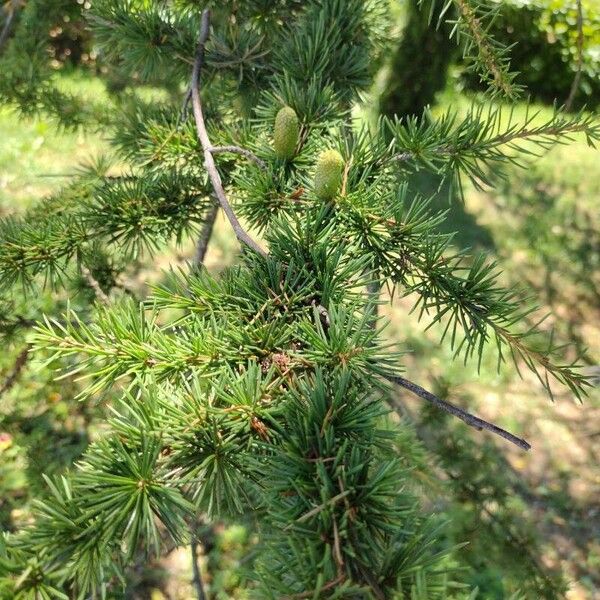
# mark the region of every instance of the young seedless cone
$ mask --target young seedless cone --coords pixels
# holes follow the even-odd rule
[[[274,149],[277,156],[283,159],[291,159],[296,153],[296,148],[298,143],[299,131],[299,122],[295,111],[290,106],[285,106],[276,114],[274,133]]]
[[[316,196],[323,200],[329,200],[333,198],[337,192],[342,181],[344,166],[344,161],[339,152],[330,149],[322,152],[318,158],[315,173],[315,178],[314,185]]]

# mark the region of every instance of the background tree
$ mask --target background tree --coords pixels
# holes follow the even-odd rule
[[[451,28],[442,17],[443,5],[435,2],[426,4],[417,1],[407,3],[404,28],[400,39],[387,66],[387,74],[382,93],[379,100],[381,114],[389,116],[420,116],[427,107],[434,104],[436,94],[444,89],[449,68],[457,54],[457,45],[450,37]]]

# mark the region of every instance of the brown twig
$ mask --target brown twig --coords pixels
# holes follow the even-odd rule
[[[192,96],[192,91],[191,86],[187,88],[186,92],[180,113],[179,120],[180,125],[187,120],[189,104],[190,104]]]
[[[333,523],[333,535],[334,539],[333,546],[333,553],[337,568],[339,576],[343,576],[343,572],[344,562],[341,550],[339,531],[336,520],[334,518]]]
[[[326,308],[322,305],[316,303],[316,300],[312,300],[311,305],[316,311],[322,324],[325,328],[329,328],[331,324],[329,314]]]
[[[350,493],[350,491],[345,491],[338,494],[332,498],[318,506],[305,513],[296,520],[297,523],[301,523],[306,521],[315,516],[321,512],[326,508],[333,505],[347,497]],[[289,523],[283,530],[289,530],[293,525],[293,523]]]
[[[342,181],[341,194],[342,196],[346,196],[347,190],[347,184],[349,172],[350,169],[352,164],[352,156],[346,163],[344,169],[343,177]]]
[[[84,278],[88,284],[93,290],[98,300],[104,304],[109,303],[109,298],[105,292],[102,289],[98,281],[94,277],[91,272],[90,269],[85,266],[82,266],[81,271]]]
[[[241,155],[255,163],[258,167],[264,170],[267,166],[265,162],[249,150],[238,146],[232,145],[227,145],[223,146],[213,146],[209,149],[212,154],[225,153],[233,153]]]
[[[192,567],[193,573],[193,583],[197,593],[198,600],[206,600],[206,597],[201,576],[200,568],[199,568],[197,552],[198,544],[194,533],[192,533],[191,546]]]
[[[0,388],[0,397],[10,390],[16,383],[27,361],[29,355],[30,347],[28,344],[18,355],[15,361],[12,369],[5,381]]]
[[[584,42],[583,25],[583,15],[582,0],[576,0],[577,12],[577,29],[578,33],[577,42],[577,69],[576,74],[572,83],[569,95],[565,105],[564,110],[568,112],[571,110],[576,94],[578,90],[582,73],[583,61],[583,46]]]
[[[367,293],[369,301],[372,302],[373,314],[374,318],[370,326],[374,329],[377,325],[377,318],[379,314],[379,303],[381,291],[381,283],[378,278],[368,282],[367,286]]]
[[[282,597],[281,600],[301,600],[307,598],[314,598],[316,590],[311,590],[309,591]],[[318,591],[320,593],[334,589],[338,585],[344,581],[345,577],[342,575],[327,583],[321,587]]]
[[[203,264],[210,240],[218,212],[219,206],[216,202],[210,208],[208,212],[201,232],[197,243],[194,263],[197,267]]]
[[[531,128],[524,127],[520,129],[512,130],[497,135],[486,140],[482,144],[484,149],[489,151],[505,144],[511,144],[515,147],[516,142],[536,137],[543,138],[540,143],[550,144],[549,138],[557,138],[571,134],[582,133],[587,133],[590,129],[589,122],[580,122],[575,121],[571,122],[554,124],[546,124]],[[448,144],[435,147],[429,150],[432,153],[443,156],[449,156],[458,154],[466,149],[464,143],[452,145]],[[404,150],[390,156],[388,160],[402,162],[420,158],[419,154],[415,151],[408,150]]]
[[[0,331],[4,334],[10,333],[20,327],[27,328],[34,327],[37,323],[37,321],[33,319],[29,319],[22,315],[17,314],[10,318],[0,315]]]
[[[203,114],[199,88],[201,71],[204,63],[205,46],[209,36],[210,26],[210,11],[206,8],[202,13],[198,47],[191,78],[192,106],[199,141],[203,149],[205,166],[215,194],[233,229],[238,240],[262,256],[267,256],[266,252],[255,242],[241,226],[226,196],[211,150],[212,146],[207,131]]]
[[[458,418],[470,426],[476,429],[489,431],[501,437],[525,450],[529,450],[531,446],[527,441],[491,423],[471,414],[448,402],[439,398],[430,392],[418,385],[398,375],[387,375],[387,379],[407,389],[419,397],[431,403],[438,408]]]

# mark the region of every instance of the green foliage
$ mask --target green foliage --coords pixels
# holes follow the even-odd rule
[[[355,93],[367,87],[374,72],[375,60],[385,41],[386,21],[385,23],[386,3],[379,0],[360,1],[356,0],[334,0],[330,2],[309,4],[303,18],[293,25],[276,48],[275,63],[282,74],[304,85],[316,80],[322,88],[329,84],[345,100],[350,100]],[[328,52],[322,52],[326,45]]]
[[[524,116],[518,116],[511,108],[508,113],[499,106],[486,106],[474,104],[460,120],[455,111],[448,111],[435,121],[427,111],[422,119],[411,118],[390,124],[399,152],[394,158],[411,169],[427,168],[452,181],[456,187],[460,187],[460,177],[465,175],[477,186],[495,184],[491,174],[502,175],[503,164],[522,164],[525,156],[549,149],[554,145],[568,142],[576,134],[583,134],[588,144],[593,147],[600,137],[600,128],[594,115],[582,112],[575,115],[566,115],[557,109],[544,123],[535,123],[537,114],[527,108]]]
[[[197,21],[188,13],[177,13],[154,4],[121,0],[96,3],[91,18],[95,40],[101,45],[108,61],[119,63],[119,68],[130,77],[134,74],[143,82],[167,80],[178,75],[182,77],[185,73],[185,64],[183,58],[194,54]]]
[[[515,82],[516,73],[511,70],[509,46],[489,33],[489,28],[500,12],[500,4],[494,0],[446,0],[429,4],[430,16],[438,15],[438,23],[444,21],[451,26],[450,36],[454,38],[460,47],[467,67],[492,94],[514,100],[520,93],[522,87]]]
[[[0,100],[17,106],[23,115],[34,115],[46,112],[56,115],[61,125],[70,128],[92,123],[105,122],[106,116],[103,107],[58,88],[52,80],[52,69],[48,60],[48,48],[52,45],[54,30],[64,24],[65,15],[69,18],[80,19],[82,8],[71,0],[32,0],[17,14],[14,35],[9,41],[1,57],[3,75],[0,87]]]
[[[98,266],[98,257],[104,253],[98,244],[118,245],[121,259],[135,258],[143,250],[153,252],[165,241],[175,238],[179,242],[200,223],[209,204],[204,185],[195,178],[171,172],[167,174],[127,175],[102,179],[84,176],[76,183],[19,218],[7,218],[0,223],[0,238],[3,242],[0,252],[0,286],[9,287],[19,284],[26,286],[33,286],[36,277],[43,275],[45,281],[53,285],[66,278],[78,276],[68,268],[72,261],[91,267]],[[78,196],[79,203],[66,207],[59,201],[74,195]]]
[[[316,371],[315,380],[299,386],[293,397],[287,423],[290,434],[284,436],[284,442],[274,463],[273,481],[268,500],[269,511],[268,518],[276,532],[285,532],[285,536],[274,534],[267,538],[268,551],[258,567],[262,582],[268,585],[271,598],[313,588],[317,594],[332,588],[331,598],[351,597],[355,594],[378,595],[387,589],[410,589],[414,583],[413,565],[426,569],[436,563],[439,557],[429,555],[436,541],[428,524],[414,518],[414,499],[404,491],[398,492],[398,482],[407,476],[398,459],[377,463],[372,447],[377,446],[393,456],[389,431],[377,429],[376,424],[382,416],[382,406],[369,395],[368,388],[358,395],[347,369],[343,368],[326,378],[322,372]],[[445,597],[446,588],[433,576],[427,598]],[[339,575],[348,563],[355,572],[353,579],[366,585],[353,586]],[[308,576],[307,557],[322,574],[316,581]],[[401,523],[403,528],[396,528],[393,523]],[[324,435],[324,423],[330,435]],[[316,457],[307,463],[306,456]]]
[[[157,540],[151,515],[155,515],[174,537],[184,534],[180,520],[189,509],[175,490],[187,493],[198,508],[219,516],[265,502],[272,519],[281,511],[281,519],[291,522],[287,502],[278,510],[276,497],[295,489],[300,496],[295,510],[303,525],[300,531],[305,545],[314,538],[305,535],[313,511],[315,499],[323,503],[343,493],[346,516],[339,515],[340,523],[317,519],[314,541],[323,539],[322,526],[338,528],[349,556],[364,556],[370,562],[357,566],[356,580],[369,584],[375,572],[378,586],[397,587],[401,578],[409,578],[421,559],[425,569],[430,563],[426,556],[427,545],[408,541],[404,518],[414,512],[414,501],[399,502],[398,482],[407,476],[396,460],[381,463],[374,458],[378,453],[391,454],[393,433],[373,427],[387,411],[372,395],[373,385],[385,392],[376,377],[395,365],[396,355],[383,352],[368,312],[359,321],[349,312],[330,310],[327,330],[309,302],[293,300],[295,286],[302,295],[319,283],[307,265],[295,267],[304,277],[292,277],[275,255],[268,259],[274,280],[288,283],[291,303],[283,314],[260,269],[233,269],[228,295],[217,294],[220,309],[208,303],[204,317],[195,311],[194,324],[214,327],[212,336],[196,332],[212,362],[200,361],[196,348],[186,363],[175,355],[174,347],[162,347],[172,362],[161,364],[152,351],[143,356],[133,352],[134,345],[162,342],[147,326],[121,326],[122,350],[115,350],[118,316],[102,325],[110,337],[101,338],[98,331],[90,332],[80,323],[62,337],[73,349],[60,348],[62,356],[74,352],[111,357],[96,385],[116,380],[112,366],[136,364],[164,380],[168,377],[179,390],[182,373],[196,382],[185,392],[163,394],[158,390],[127,397],[111,426],[115,433],[91,446],[72,479],[77,503],[67,505],[81,517],[67,517],[70,523],[89,523],[80,535],[69,529],[63,533],[84,543],[93,537],[94,559],[108,565],[117,546],[132,552],[141,534],[146,544]],[[70,571],[78,587],[90,588],[86,577],[92,556],[83,561],[78,543],[69,549],[57,544],[58,555],[44,545],[44,529],[60,525],[40,515],[40,527],[24,533],[26,544],[39,544],[47,557],[44,563],[45,577],[50,577],[56,565],[72,560],[87,565],[85,572]],[[215,284],[202,273],[192,287],[200,299],[203,291],[214,292]],[[288,528],[273,524],[266,531],[284,530],[268,544],[292,544]],[[305,569],[283,584],[290,592],[309,580]],[[242,357],[235,351],[241,343],[259,356]],[[53,350],[49,329],[38,339]],[[165,324],[164,342],[179,343],[179,337],[165,335],[171,324]],[[335,558],[318,568],[326,579]],[[377,542],[379,549],[368,554],[362,545]],[[303,479],[289,468],[290,461],[303,470]],[[413,544],[420,552],[409,559],[405,552]],[[244,329],[231,328],[232,319],[241,319]],[[311,484],[305,491],[296,487],[304,478]],[[399,567],[405,560],[411,565],[405,576]],[[334,282],[325,277],[320,283],[331,290]],[[281,319],[275,328],[270,317],[278,312]],[[236,349],[224,346],[232,334]],[[304,462],[307,454],[324,462]],[[331,372],[332,382],[325,384],[325,372]],[[226,329],[218,324],[226,318],[231,325]],[[127,346],[133,351],[127,359],[122,352]],[[265,477],[265,463],[275,471]],[[247,322],[245,314],[255,314],[254,322]],[[361,270],[362,263],[356,260],[352,270]],[[308,410],[303,403],[315,393]],[[313,480],[313,468],[324,478]],[[240,293],[254,288],[248,299]],[[356,529],[347,531],[348,518]],[[93,483],[93,493],[82,492]],[[334,492],[341,484],[347,492]],[[43,504],[42,515],[51,508]],[[329,466],[332,453],[338,457]],[[415,522],[415,536],[421,535]],[[349,594],[352,586],[342,586]]]
[[[182,99],[194,57],[197,74],[203,53],[194,49],[200,14],[194,4],[126,1],[95,3],[90,21],[103,59],[130,82],[106,117],[117,156],[88,165],[65,189],[21,216],[0,222],[0,282],[4,291],[87,288],[102,302],[44,317],[27,339],[39,357],[71,382],[77,377],[88,383],[78,396],[85,403],[108,397],[111,412],[74,468],[47,481],[48,498],[36,500],[33,520],[7,537],[0,551],[0,588],[6,598],[58,598],[119,597],[134,561],[191,541],[200,518],[250,521],[258,537],[250,593],[259,598],[475,598],[459,582],[460,552],[445,537],[438,518],[421,509],[415,469],[426,469],[423,449],[408,426],[388,417],[394,395],[388,381],[405,369],[405,355],[383,339],[373,283],[414,299],[414,309],[432,325],[441,322],[456,354],[480,364],[492,345],[500,363],[510,354],[516,366],[527,366],[551,392],[551,377],[580,397],[589,383],[576,362],[564,364],[561,347],[525,321],[532,311],[521,291],[503,287],[495,264],[450,247],[452,236],[438,233],[446,217],[431,201],[409,193],[408,177],[419,168],[458,183],[463,176],[480,183],[494,183],[488,174],[535,148],[543,150],[583,132],[591,145],[600,137],[598,122],[585,115],[555,115],[543,125],[501,119],[497,106],[475,106],[462,120],[450,113],[438,119],[383,119],[370,129],[352,124],[350,110],[368,86],[388,40],[386,1],[247,2],[233,18],[235,3],[216,3],[199,96],[193,97],[194,124]],[[208,226],[213,189],[220,181],[219,202],[263,232],[269,253],[244,252],[236,265],[213,277],[200,265],[169,274],[145,297],[116,299],[119,276],[130,266],[154,256]],[[481,28],[486,5],[457,3],[459,40],[474,57],[477,73],[509,97],[515,93],[505,54]],[[202,130],[201,116],[206,120],[213,153],[220,175],[207,178],[194,128]],[[52,110],[59,119],[90,124],[87,106],[70,119],[62,99],[54,104],[37,99],[36,110]],[[165,88],[161,102],[143,100],[140,81]],[[282,105],[294,113],[293,128],[280,137]],[[4,323],[21,325],[9,304]],[[37,93],[46,75],[39,72],[29,93]],[[219,145],[235,148],[230,154],[216,152]],[[21,34],[16,30],[10,49],[14,52]],[[34,38],[43,44],[45,33],[36,30]]]
[[[575,2],[560,2],[553,0],[542,0],[522,1],[505,0],[499,13],[490,28],[490,34],[497,38],[515,46],[511,48],[511,61],[513,69],[519,72],[518,80],[534,98],[550,103],[564,103],[569,95],[571,86],[576,74],[579,56],[578,43],[577,11]],[[600,6],[596,1],[583,2],[583,24],[582,75],[575,106],[596,107],[600,100],[600,84],[598,78],[600,67],[600,56],[598,52],[600,45]],[[468,85],[478,85],[474,79],[467,77]]]

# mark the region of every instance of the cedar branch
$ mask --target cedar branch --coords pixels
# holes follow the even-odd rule
[[[227,145],[223,146],[213,146],[209,149],[212,154],[223,153],[232,153],[241,155],[255,163],[258,167],[262,169],[266,169],[266,163],[249,150],[238,146],[232,145]]]
[[[105,292],[102,289],[99,283],[95,278],[88,267],[82,266],[81,271],[83,276],[87,283],[93,290],[97,299],[104,304],[109,303],[109,298]]]
[[[7,14],[5,22],[1,32],[0,33],[0,52],[8,40],[10,33],[12,23],[17,12],[19,7],[19,0],[12,0],[12,2],[9,2],[5,7]]]
[[[239,241],[262,256],[267,256],[266,252],[255,242],[241,226],[232,208],[226,195],[211,151],[213,147],[210,141],[206,127],[203,113],[199,87],[201,70],[204,63],[205,47],[210,31],[210,12],[207,8],[202,14],[198,45],[192,73],[191,84],[192,106],[199,141],[203,149],[205,166],[207,170],[213,189],[221,207],[225,213]]]
[[[218,212],[219,205],[215,203],[210,208],[208,212],[196,246],[195,263],[196,267],[202,265],[206,254]]]
[[[196,539],[195,535],[192,531],[191,550],[192,563],[193,577],[193,583],[197,593],[198,600],[206,600],[206,595],[205,593],[198,561],[198,555],[197,551],[198,547],[198,543]]]
[[[470,426],[478,430],[487,430],[501,437],[525,450],[530,450],[531,446],[527,441],[493,424],[467,412],[452,404],[439,398],[422,387],[398,375],[387,375],[386,379],[403,387],[419,397],[431,403],[438,408],[458,418]]]

